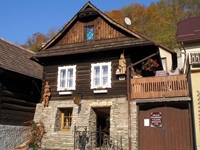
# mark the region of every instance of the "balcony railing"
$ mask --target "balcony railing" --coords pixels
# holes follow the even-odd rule
[[[171,76],[166,76],[152,77],[134,78],[131,79],[131,98],[134,99],[152,98],[175,97],[189,96],[188,82],[186,76],[187,75],[173,75]]]

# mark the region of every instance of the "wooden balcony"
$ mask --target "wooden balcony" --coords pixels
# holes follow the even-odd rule
[[[131,99],[137,99],[154,98],[173,97],[180,97],[189,96],[188,82],[186,76],[187,75],[175,75],[171,76],[167,76],[151,77],[133,78],[131,80]]]

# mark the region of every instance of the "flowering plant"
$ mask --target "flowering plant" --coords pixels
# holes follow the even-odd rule
[[[148,71],[152,71],[159,66],[159,65],[156,60],[150,59],[148,59],[147,62],[142,65],[142,69]]]

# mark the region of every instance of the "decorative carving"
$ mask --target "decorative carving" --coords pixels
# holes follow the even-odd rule
[[[73,100],[76,105],[80,105],[82,103],[80,103],[83,96],[83,88],[82,90],[78,90],[74,92],[73,99]]]
[[[44,106],[44,107],[48,107],[49,103],[50,96],[51,96],[49,83],[50,82],[46,81],[44,89],[44,93],[42,99],[43,101],[42,102]]]
[[[125,74],[126,70],[126,60],[124,56],[124,51],[123,51],[120,56],[118,69],[116,70],[116,74]]]
[[[80,105],[81,99],[81,97],[79,96],[74,96],[73,98],[74,104],[79,105]]]

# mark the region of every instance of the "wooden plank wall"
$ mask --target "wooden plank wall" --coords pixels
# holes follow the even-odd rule
[[[1,81],[0,84],[0,109],[1,111],[2,99],[2,93],[3,87]]]
[[[85,18],[82,20],[77,20],[57,44],[58,45],[69,44],[73,43],[84,42],[85,40],[85,33],[84,33],[86,25],[87,26],[94,26],[94,34],[95,40],[107,39],[111,38],[115,38],[126,37],[126,35],[110,25],[110,24],[100,17],[90,17],[89,19]]]
[[[57,90],[57,82],[58,68],[59,66],[70,65],[77,65],[76,69],[76,91],[80,91],[83,90],[83,99],[96,99],[111,98],[122,97],[126,96],[126,80],[120,81],[116,75],[115,73],[119,63],[119,59],[121,51],[121,50],[117,51],[116,49],[114,53],[113,51],[105,52],[91,53],[87,54],[77,55],[61,57],[56,59],[49,59],[48,62],[44,68],[44,79],[43,86],[44,88],[44,83],[45,81],[49,81],[50,86],[52,95],[51,96],[51,100],[63,100],[72,99],[72,95],[68,96],[61,96]],[[112,88],[108,88],[108,93],[104,94],[94,94],[92,89],[90,89],[91,75],[91,63],[98,63],[100,62],[111,62],[112,66],[112,78],[111,76],[112,84]],[[131,62],[130,61],[128,57],[127,59],[127,63]]]
[[[2,115],[0,118],[0,123],[2,124],[17,125],[22,125],[24,121],[32,120],[34,115],[36,105],[40,100],[41,95],[40,91],[37,90],[42,88],[41,87],[41,81],[36,79],[14,73],[8,71],[6,72],[5,72],[0,82],[2,82],[2,86],[1,107],[1,111]],[[34,85],[33,81],[34,82],[36,83]],[[19,116],[15,115],[19,114]],[[38,87],[35,86],[37,85]]]

